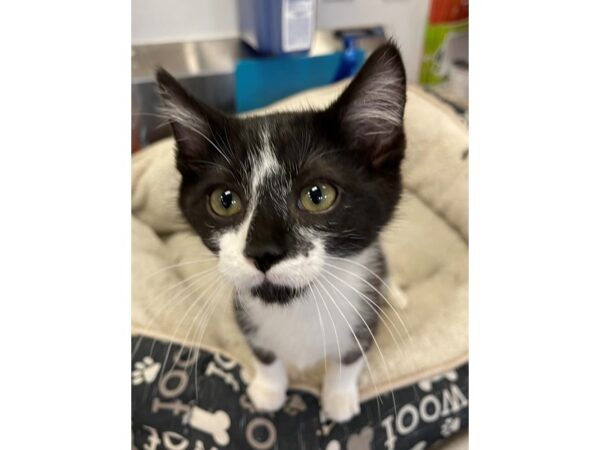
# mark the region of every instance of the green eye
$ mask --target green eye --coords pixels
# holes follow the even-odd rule
[[[319,182],[305,188],[301,192],[299,204],[300,208],[309,212],[320,212],[329,209],[334,203],[337,196],[337,191],[333,186],[327,183]]]
[[[232,190],[225,188],[218,188],[211,193],[209,201],[212,210],[216,215],[227,217],[237,214],[241,211],[242,207],[241,201],[238,195]]]

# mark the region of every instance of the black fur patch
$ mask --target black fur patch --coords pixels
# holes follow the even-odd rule
[[[256,332],[256,326],[251,320],[248,316],[246,312],[241,304],[239,299],[237,295],[235,295],[234,300],[234,313],[236,321],[239,327],[244,335],[248,335],[252,334]]]
[[[265,282],[259,286],[251,289],[252,295],[260,298],[268,303],[286,304],[294,298],[302,294],[307,289],[305,288],[299,289],[282,286],[277,286],[271,283]]]
[[[253,354],[254,354],[256,358],[264,364],[270,365],[271,364],[275,361],[276,357],[276,355],[270,351],[266,350],[260,348],[252,347]]]

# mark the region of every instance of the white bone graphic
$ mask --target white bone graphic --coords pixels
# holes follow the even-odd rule
[[[230,439],[227,431],[231,423],[229,415],[223,411],[210,412],[196,406],[192,406],[189,413],[184,422],[187,422],[192,427],[207,434],[211,434],[215,442],[222,446],[229,444]]]
[[[235,392],[239,392],[240,388],[238,383],[233,374],[227,372],[222,369],[212,361],[208,365],[204,375],[213,375],[217,376],[223,380],[226,384],[232,387]]]

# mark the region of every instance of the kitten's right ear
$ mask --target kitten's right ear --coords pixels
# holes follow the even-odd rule
[[[206,159],[214,142],[213,129],[219,122],[222,115],[218,112],[194,99],[169,72],[162,68],[158,68],[156,75],[159,93],[162,99],[161,113],[167,117],[171,126],[178,150],[177,154],[178,166],[183,166],[187,163]]]
[[[348,147],[363,153],[370,165],[376,168],[389,167],[395,171],[404,155],[404,111],[406,99],[406,78],[404,66],[399,50],[393,41],[389,41],[372,53],[359,72],[342,94],[330,107],[328,113],[333,114],[341,132],[341,137]]]

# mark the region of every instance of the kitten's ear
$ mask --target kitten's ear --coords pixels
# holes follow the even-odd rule
[[[214,141],[213,130],[223,122],[224,118],[222,114],[193,98],[177,81],[172,75],[163,68],[158,68],[156,75],[159,93],[163,103],[161,109],[162,114],[168,118],[177,144],[177,159],[180,169],[188,163],[191,165],[194,161],[204,160],[213,149]]]
[[[345,145],[354,150],[366,152],[367,159],[373,167],[378,168],[384,166],[397,167],[403,157],[405,145],[403,119],[406,96],[406,79],[404,66],[398,49],[391,41],[379,48],[370,56],[354,79],[334,104],[329,109],[337,122]]]

